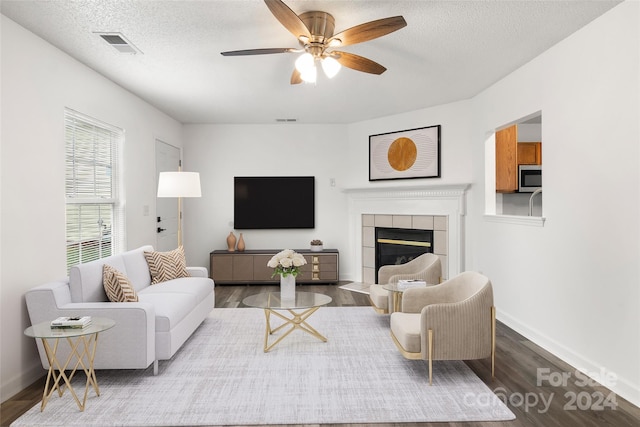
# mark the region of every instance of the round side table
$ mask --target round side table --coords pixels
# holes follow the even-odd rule
[[[94,361],[99,333],[115,327],[115,321],[107,318],[92,317],[91,324],[84,328],[51,328],[51,322],[47,321],[28,327],[23,333],[28,336],[42,341],[49,364],[49,368],[42,399],[41,411],[43,411],[49,399],[56,389],[62,397],[65,383],[74,398],[80,410],[84,411],[90,384],[98,397],[100,394],[94,370]],[[71,382],[79,366],[84,371],[86,378],[84,395],[81,402],[72,386]],[[63,365],[58,358],[58,349],[61,340],[66,340],[71,350]],[[65,374],[67,369],[71,370],[70,375]],[[75,364],[71,363],[75,358]]]

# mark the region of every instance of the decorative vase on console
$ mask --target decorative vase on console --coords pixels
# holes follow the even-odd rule
[[[228,250],[229,252],[233,252],[235,251],[236,241],[237,240],[233,232],[230,232],[226,240],[227,240]]]
[[[296,277],[292,274],[286,274],[288,275],[280,274],[280,290],[281,300],[295,300],[295,295]]]
[[[272,276],[280,275],[280,296],[282,300],[295,300],[295,286],[296,276],[299,274],[301,266],[307,264],[306,259],[301,255],[290,249],[285,249],[272,257],[267,264],[267,266],[274,269]]]
[[[237,243],[237,251],[242,252],[244,252],[245,248],[245,242],[243,237],[243,233],[240,233],[239,236]]]

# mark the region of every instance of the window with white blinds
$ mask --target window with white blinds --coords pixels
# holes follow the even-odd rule
[[[76,264],[88,262],[121,252],[124,245],[124,217],[123,204],[120,196],[119,149],[124,139],[124,131],[74,111],[67,109],[65,113],[65,151],[66,171],[65,182],[66,204],[66,225],[67,269]]]

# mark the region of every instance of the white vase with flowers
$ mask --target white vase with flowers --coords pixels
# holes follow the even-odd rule
[[[300,272],[300,268],[307,263],[306,259],[300,254],[290,249],[285,249],[272,257],[267,264],[267,266],[274,269],[272,276],[280,275],[281,299],[286,300],[291,300],[295,299],[295,278]]]

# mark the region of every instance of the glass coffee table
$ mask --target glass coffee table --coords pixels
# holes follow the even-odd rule
[[[299,329],[307,333],[324,342],[328,339],[322,335],[307,323],[307,319],[321,307],[330,303],[332,298],[323,294],[307,292],[295,292],[295,299],[281,299],[280,292],[268,292],[249,296],[243,300],[243,304],[250,307],[263,308],[266,319],[266,328],[264,342],[264,352],[268,352],[279,343],[294,330]],[[269,336],[288,326],[292,326],[285,333],[269,345]],[[282,319],[285,323],[275,328],[271,327],[270,317],[272,314]],[[288,312],[292,317],[289,317],[280,311]]]
[[[27,336],[41,340],[44,347],[49,364],[49,368],[41,405],[41,411],[43,411],[49,399],[56,389],[61,397],[64,392],[63,386],[66,385],[79,407],[80,411],[84,411],[90,385],[98,397],[100,394],[94,368],[94,361],[96,350],[98,334],[115,326],[115,321],[107,318],[92,317],[90,325],[84,328],[77,328],[61,329],[51,328],[51,321],[46,321],[29,327],[23,332]],[[73,378],[78,368],[82,368],[86,376],[84,396],[81,402],[71,384]],[[71,351],[62,366],[57,353],[61,338],[67,342]],[[70,371],[69,375],[65,371]]]

